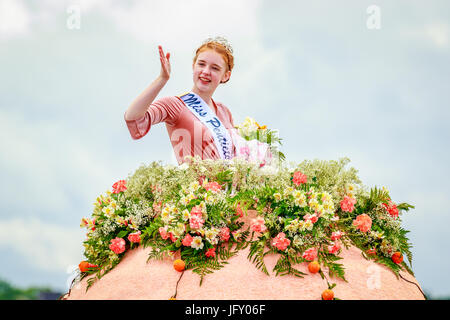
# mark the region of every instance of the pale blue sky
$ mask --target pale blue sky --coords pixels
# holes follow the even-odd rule
[[[160,96],[180,94],[192,88],[191,62],[196,48],[206,37],[218,35],[226,36],[234,46],[236,64],[230,82],[217,89],[215,99],[229,106],[236,123],[251,115],[259,122],[278,129],[284,141],[283,150],[289,160],[298,162],[315,158],[333,160],[347,155],[367,186],[387,186],[394,201],[411,203],[417,207],[403,217],[403,226],[410,231],[414,257],[413,268],[422,288],[435,295],[448,294],[450,261],[447,228],[450,221],[448,203],[450,169],[449,140],[450,64],[450,4],[446,1],[297,1],[208,1],[204,0],[174,1],[120,1],[100,0],[42,1],[0,0],[0,113],[1,147],[0,168],[2,174],[0,214],[0,276],[18,285],[48,285],[65,291],[70,268],[81,260],[84,231],[79,228],[80,219],[91,214],[93,201],[116,181],[125,178],[141,164],[157,160],[175,164],[165,125],[154,126],[147,136],[137,141],[131,140],[122,116],[130,102],[159,74],[158,43],[172,54],[172,77]],[[368,29],[366,22],[370,15],[366,11],[371,4],[380,8],[380,29]],[[80,29],[67,28],[69,5],[77,5],[81,12]],[[432,271],[428,270],[431,262],[437,262]]]

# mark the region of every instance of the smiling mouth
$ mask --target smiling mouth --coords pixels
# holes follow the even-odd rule
[[[211,82],[211,80],[200,77],[198,78],[200,79],[202,83],[207,83]]]

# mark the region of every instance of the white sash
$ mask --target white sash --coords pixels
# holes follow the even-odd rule
[[[191,92],[180,96],[180,98],[191,112],[210,130],[214,138],[214,142],[221,158],[222,159],[231,159],[233,147],[232,140],[227,130],[214,113],[204,101],[201,97],[194,93]]]

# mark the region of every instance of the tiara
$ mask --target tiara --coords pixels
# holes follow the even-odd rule
[[[213,38],[211,37],[206,39],[203,43],[203,44],[212,43],[217,43],[223,46],[232,54],[233,54],[233,50],[231,46],[231,45],[226,38],[219,36]]]

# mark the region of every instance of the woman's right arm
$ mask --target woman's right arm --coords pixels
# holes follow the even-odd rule
[[[158,46],[160,58],[161,66],[161,70],[160,74],[157,79],[152,82],[131,104],[128,108],[125,113],[125,120],[130,121],[140,119],[144,117],[149,107],[169,79],[171,70],[170,63],[170,53],[164,54],[162,47]]]

